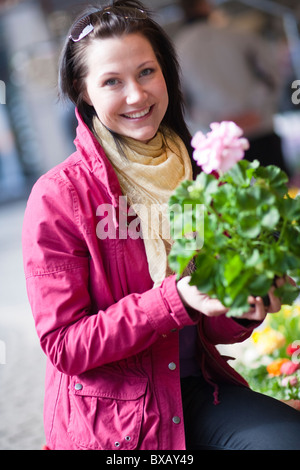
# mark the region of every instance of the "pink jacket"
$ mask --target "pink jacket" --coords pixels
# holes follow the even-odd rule
[[[79,122],[76,141],[77,151],[65,161],[40,178],[35,185],[29,198],[24,220],[23,235],[24,262],[28,294],[41,346],[48,359],[47,363],[44,420],[47,445],[52,449],[179,450],[185,448],[185,439],[180,384],[179,355],[179,330],[188,325],[198,324],[199,357],[205,377],[214,383],[221,379],[246,384],[218,353],[214,345],[218,343],[231,343],[245,340],[253,331],[226,317],[210,318],[200,314],[194,322],[183,306],[177,292],[174,276],[167,278],[159,288],[152,288],[142,239],[121,236],[119,206],[120,186],[113,170],[102,149],[78,115]],[[99,222],[107,217],[102,208],[114,208],[109,225],[110,233],[117,236],[99,237]]]

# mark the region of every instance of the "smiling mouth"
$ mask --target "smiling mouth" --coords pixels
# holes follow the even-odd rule
[[[152,105],[151,107],[149,107],[140,112],[130,113],[123,114],[124,117],[128,119],[137,119],[142,118],[148,115],[152,111],[153,107]]]

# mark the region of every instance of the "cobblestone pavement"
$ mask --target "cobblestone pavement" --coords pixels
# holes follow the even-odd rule
[[[43,417],[44,376],[45,372],[45,357],[40,348],[27,298],[23,270],[21,240],[21,234],[25,202],[16,202],[0,207],[0,450],[40,450],[44,442]]]

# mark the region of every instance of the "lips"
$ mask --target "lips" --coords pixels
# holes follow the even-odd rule
[[[124,114],[122,115],[128,119],[137,119],[142,118],[150,113],[153,107],[154,106],[151,106],[139,112],[129,113]]]

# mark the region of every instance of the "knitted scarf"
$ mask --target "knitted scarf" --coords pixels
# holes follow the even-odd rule
[[[103,148],[115,171],[118,178],[123,195],[127,197],[127,201],[139,218],[143,237],[150,275],[156,287],[160,285],[164,278],[172,273],[168,265],[167,259],[172,245],[169,222],[167,211],[168,201],[172,193],[182,180],[192,179],[192,170],[190,158],[184,143],[176,134],[170,131],[163,133],[159,131],[153,139],[147,143],[140,142],[131,138],[122,138],[125,144],[122,148],[124,155],[119,150],[111,134],[98,118],[94,118],[94,126],[96,137]]]

